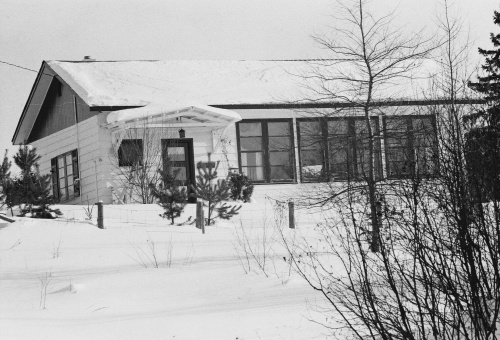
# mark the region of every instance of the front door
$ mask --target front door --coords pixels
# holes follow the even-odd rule
[[[195,184],[193,145],[193,139],[189,138],[185,138],[181,139],[168,139],[162,140],[162,151],[163,169],[169,169],[170,173],[176,175],[174,185],[182,187],[186,187],[189,196],[193,193],[191,186]],[[197,198],[189,197],[187,201],[191,202],[195,202]]]

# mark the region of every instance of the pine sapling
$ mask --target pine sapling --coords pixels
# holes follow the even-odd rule
[[[231,196],[231,188],[225,179],[217,179],[217,169],[220,163],[217,163],[215,167],[201,168],[198,169],[198,173],[196,185],[193,189],[195,193],[192,195],[203,200],[204,204],[208,209],[207,225],[212,225],[214,220],[217,218],[225,219],[227,220],[236,215],[241,208],[241,205],[237,206],[233,206],[222,202],[228,200]],[[213,184],[215,180],[217,183]]]
[[[176,179],[180,170],[172,171],[167,161],[166,168],[158,171],[162,179],[161,183],[156,186],[151,183],[150,187],[152,195],[157,199],[158,203],[165,211],[161,216],[171,220],[171,224],[174,224],[175,218],[180,216],[186,204],[188,197],[186,187],[177,186],[177,181]]]

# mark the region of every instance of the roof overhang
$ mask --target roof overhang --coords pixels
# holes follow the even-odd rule
[[[149,105],[138,108],[115,111],[108,114],[107,121],[107,128],[130,128],[145,127],[149,128],[156,127],[209,127],[218,128],[223,127],[241,120],[241,116],[237,113],[231,110],[218,108],[200,104],[196,105],[180,106],[174,109],[169,105]]]

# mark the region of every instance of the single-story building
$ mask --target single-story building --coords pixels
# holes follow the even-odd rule
[[[122,202],[124,197],[123,178],[131,167],[155,163],[151,171],[156,171],[168,159],[177,172],[178,180],[184,184],[195,183],[196,169],[219,161],[218,175],[225,178],[230,171],[244,172],[256,183],[255,197],[320,181],[343,181],[362,177],[366,167],[366,126],[356,105],[320,100],[304,93],[297,76],[306,61],[97,61],[87,58],[81,61],[43,61],[39,72],[21,116],[12,140],[13,144],[29,144],[35,146],[41,156],[40,173],[52,173],[53,194],[64,204],[79,204],[101,200],[106,203]],[[372,128],[376,135],[376,175],[380,178],[403,177],[417,171],[431,176],[439,165],[435,156],[436,140],[435,120],[429,107],[442,104],[444,101],[390,100],[377,103],[380,114],[373,117]]]

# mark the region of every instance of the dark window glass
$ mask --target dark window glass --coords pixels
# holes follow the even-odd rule
[[[433,116],[407,116],[403,117],[385,117],[386,157],[387,169],[388,177],[431,176],[437,174],[438,167],[437,156],[437,145],[436,132],[434,126]]]
[[[292,136],[291,125],[289,121],[284,122],[267,122],[268,142],[268,149],[270,172],[270,180],[273,181],[294,180],[294,174],[293,157]]]
[[[240,140],[240,145],[241,151],[251,151],[262,150],[262,137],[241,137]]]
[[[80,195],[80,190],[78,166],[78,154],[76,149],[67,153],[63,154],[51,159],[51,168],[52,176],[51,174],[53,192],[53,196],[60,201],[64,201]]]
[[[120,147],[118,151],[119,162],[119,166],[125,166],[142,165],[143,155],[143,147],[142,140],[138,139],[124,139],[121,143]]]
[[[320,120],[316,120],[312,121],[298,121],[299,143],[299,148],[301,163],[301,171],[302,181],[306,182],[315,181],[319,181],[323,179],[326,172],[324,158],[324,142],[325,140],[322,133],[321,122]]]
[[[292,131],[290,121],[271,121],[263,120],[261,121],[250,121],[238,123],[240,163],[242,172],[255,181],[269,182],[278,181],[289,181],[294,179],[293,152],[293,144]]]
[[[252,123],[240,123],[239,126],[240,137],[258,136],[262,136],[262,126],[260,122],[256,122]]]
[[[357,117],[341,117],[343,118],[320,119],[313,121],[298,121],[299,143],[301,162],[302,181],[335,180],[359,180],[368,177],[370,166],[368,128],[364,119]],[[374,136],[374,172],[375,178],[381,178],[381,153],[378,122],[377,117],[370,120],[372,132]],[[327,155],[326,161],[323,155]]]

